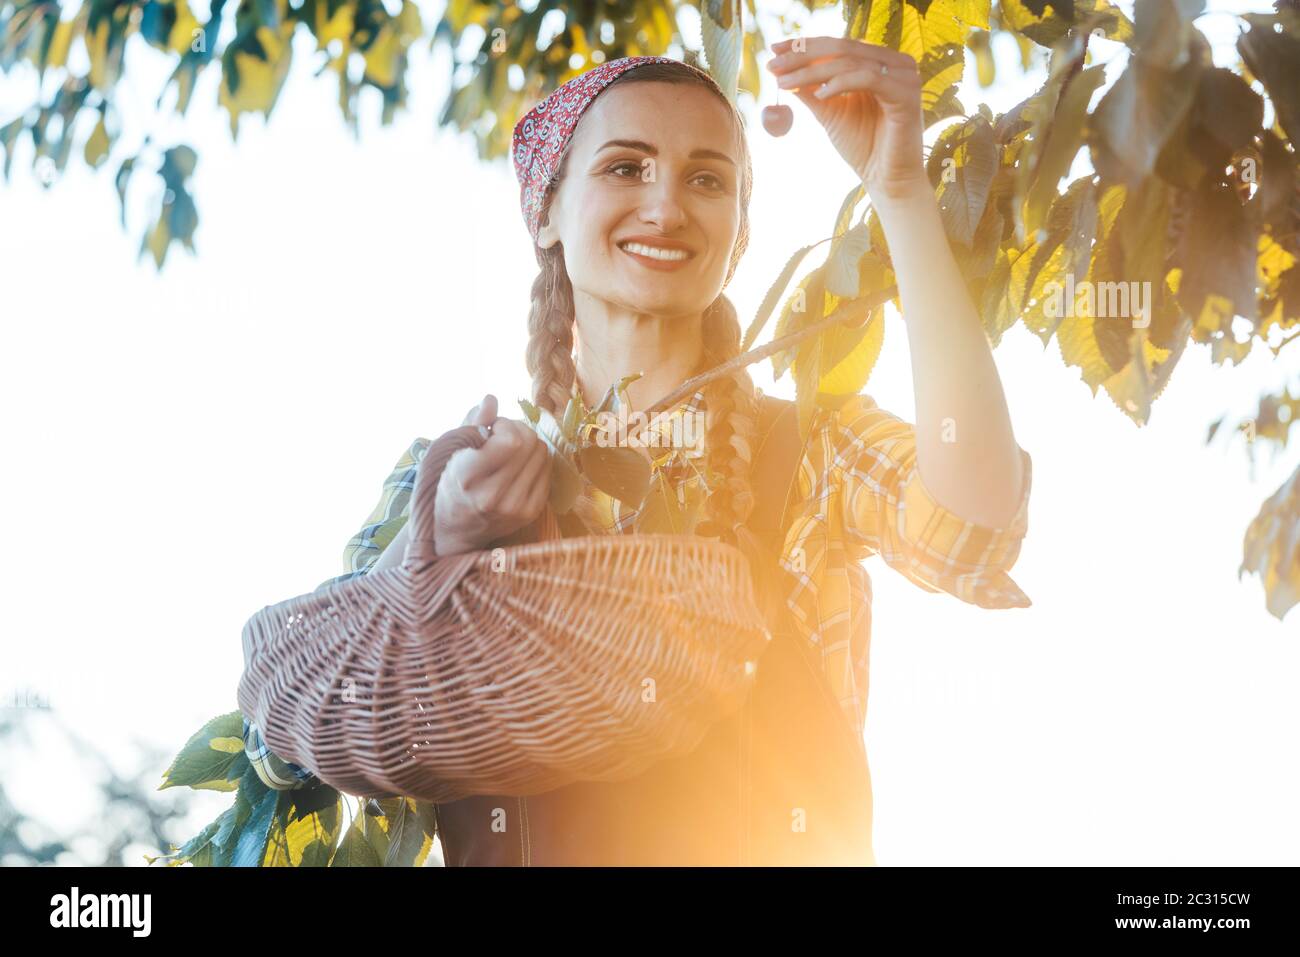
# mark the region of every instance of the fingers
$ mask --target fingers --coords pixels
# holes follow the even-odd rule
[[[828,79],[815,95],[820,99],[826,99],[837,94],[859,90],[869,91],[884,111],[909,110],[919,106],[919,73],[914,73],[898,76],[893,73],[884,76],[875,65],[842,72]]]
[[[493,424],[493,433],[479,449],[471,453],[467,451],[467,461],[460,476],[462,486],[468,490],[481,483],[493,481],[499,471],[507,469],[513,474],[527,461],[528,455],[536,446],[546,447],[544,441],[526,424],[511,419],[499,418]],[[516,463],[514,468],[509,468],[512,462]]]
[[[531,519],[540,511],[540,504],[534,507],[534,503],[538,497],[536,493],[539,484],[549,490],[549,470],[551,464],[549,450],[543,442],[531,455],[528,461],[504,494],[501,509],[504,513],[517,515],[522,518]]]
[[[552,463],[552,457],[548,449],[544,457],[545,463],[534,485],[530,491],[527,506],[527,515],[536,516],[540,514],[548,501],[551,489]]]
[[[524,507],[528,497],[528,492],[540,478],[542,466],[549,465],[548,448],[539,440],[538,445],[513,456],[509,462],[475,484],[467,490],[479,510],[496,518],[510,521],[516,518],[524,518]]]
[[[814,92],[808,88],[824,85],[823,97],[853,90],[866,90],[883,102],[902,104],[914,100],[919,73],[914,67],[915,62],[909,57],[903,57],[913,64],[913,68],[857,57],[841,56],[807,65],[780,74],[778,83],[784,89],[794,89],[798,92]],[[890,73],[881,73],[881,65],[888,66]]]
[[[495,396],[489,393],[484,398],[483,402],[473,407],[463,420],[462,426],[479,425],[487,426],[492,424],[497,417],[497,401]]]
[[[874,44],[848,37],[821,37],[789,38],[773,43],[770,49],[777,56],[768,64],[780,71],[787,64],[802,66],[805,62],[814,62],[832,57],[851,56],[870,59],[888,64],[891,70],[918,69],[916,59],[910,55],[879,44]],[[800,40],[800,49],[795,49],[795,40]]]

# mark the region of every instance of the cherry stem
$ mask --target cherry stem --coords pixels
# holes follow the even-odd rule
[[[629,440],[639,435],[659,415],[693,394],[706,384],[791,347],[846,320],[838,309],[830,315],[802,329],[773,340],[767,344],[738,355],[686,381],[646,410],[644,420],[638,425],[628,424]],[[866,310],[870,312],[894,297],[898,292],[896,284],[864,298],[867,303]]]

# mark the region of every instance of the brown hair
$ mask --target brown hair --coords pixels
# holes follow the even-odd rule
[[[750,481],[758,406],[754,386],[745,368],[707,383],[704,394],[709,426],[705,440],[709,470],[711,489],[704,508],[709,527],[698,530],[735,544],[735,527],[747,520],[755,504]],[[577,373],[573,357],[575,311],[572,286],[565,267],[562,244],[556,243],[548,248],[536,247],[540,270],[532,288],[526,363],[533,380],[533,402],[560,417],[566,408]],[[740,210],[739,229],[724,284],[729,283],[749,241],[748,209],[752,188],[752,168],[742,115],[713,82],[683,64],[650,63],[625,72],[606,87],[635,82],[694,83],[718,97],[731,114],[741,154]],[[741,329],[736,309],[725,294],[720,293],[703,313],[701,331],[703,356],[697,374],[739,354]],[[550,183],[540,221],[546,223],[550,206],[567,164],[567,151]]]

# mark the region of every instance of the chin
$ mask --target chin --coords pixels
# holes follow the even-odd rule
[[[662,295],[655,295],[653,290],[644,288],[628,290],[613,300],[627,304],[629,308],[656,314],[674,315],[700,311],[708,305],[700,306],[691,301],[687,301],[674,294],[678,290],[668,290]]]

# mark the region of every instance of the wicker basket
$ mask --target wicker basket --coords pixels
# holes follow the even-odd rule
[[[617,781],[637,775],[659,761],[691,752],[712,725],[738,709],[755,681],[755,665],[771,638],[754,597],[749,561],[734,546],[691,536],[644,534],[562,538],[548,506],[539,542],[437,558],[432,545],[435,490],[450,455],[486,441],[476,425],[449,431],[431,446],[420,464],[412,499],[410,541],[402,565],[367,574],[264,608],[243,629],[245,668],[237,693],[240,710],[260,726],[269,749],[346,793],[447,802],[475,794],[530,795],[580,781]]]

